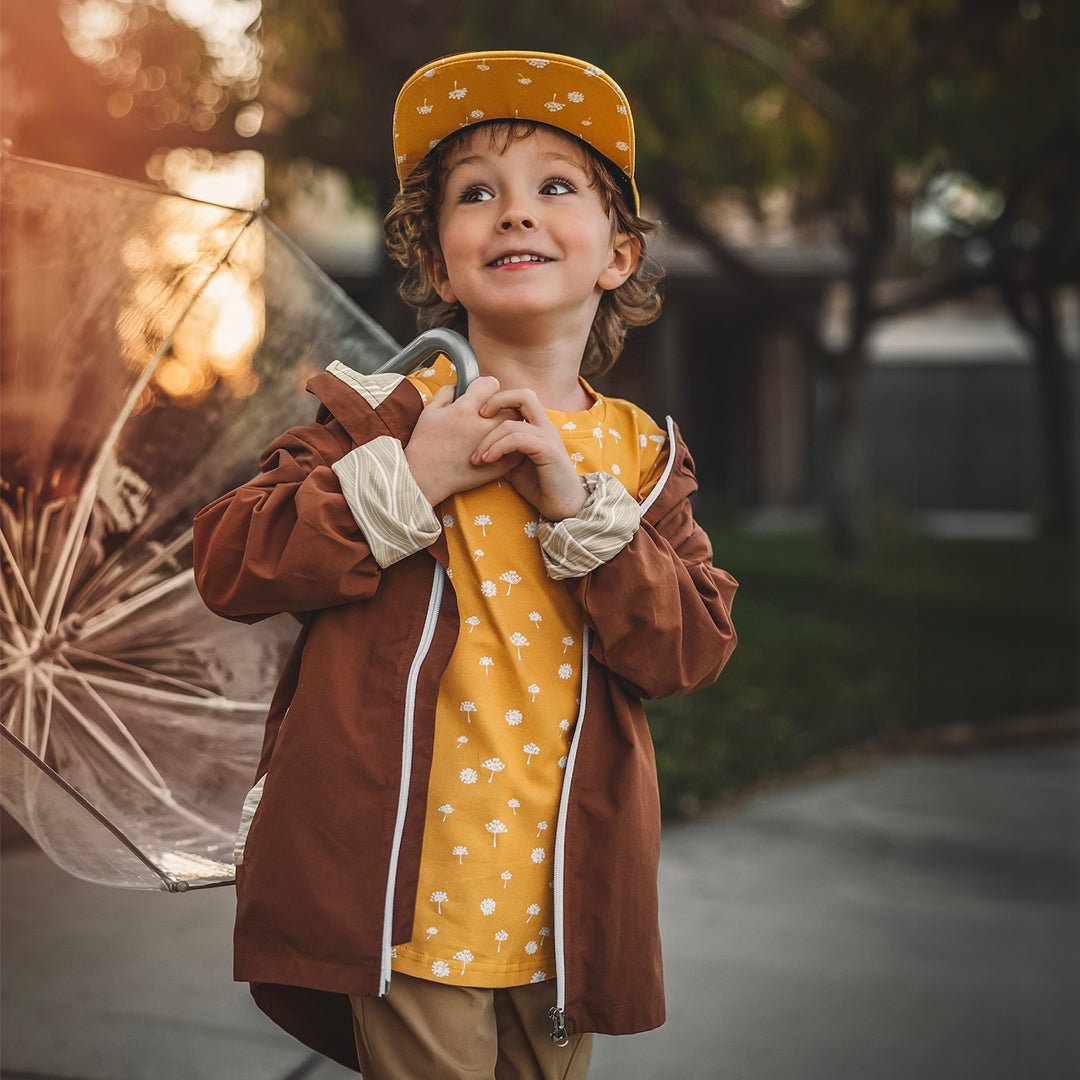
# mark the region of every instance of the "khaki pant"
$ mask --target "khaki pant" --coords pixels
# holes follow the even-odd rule
[[[364,1080],[585,1080],[591,1055],[591,1035],[573,1035],[566,1046],[557,1047],[548,1036],[553,1029],[547,1013],[554,1004],[554,981],[497,990],[459,987],[394,973],[385,997],[351,997],[357,1051]]]

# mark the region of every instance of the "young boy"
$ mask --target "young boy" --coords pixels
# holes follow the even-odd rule
[[[261,763],[238,840],[235,972],[270,1016],[302,1040],[373,1079],[585,1076],[590,1033],[650,1030],[664,1021],[656,888],[660,824],[654,759],[641,699],[683,692],[714,681],[736,643],[729,610],[737,583],[711,564],[711,547],[692,517],[693,463],[673,423],[664,430],[628,402],[597,395],[581,377],[612,366],[628,326],[651,322],[659,310],[633,178],[633,124],[623,92],[599,69],[565,56],[508,52],[451,56],[417,72],[398,95],[393,137],[402,189],[386,221],[390,251],[409,269],[402,294],[419,309],[421,326],[449,325],[468,335],[482,374],[454,401],[454,369],[445,357],[415,376],[362,376],[337,362],[308,384],[323,406],[315,423],[286,433],[263,454],[260,476],[203,510],[195,521],[195,569],[202,596],[221,615],[251,621],[282,610],[298,614],[303,625],[271,706]]]

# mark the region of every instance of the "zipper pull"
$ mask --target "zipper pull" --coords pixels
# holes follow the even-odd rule
[[[565,1015],[564,1010],[553,1006],[549,1012],[549,1018],[553,1025],[554,1031],[548,1035],[555,1045],[561,1047],[566,1046],[568,1042],[568,1038],[565,1025]]]

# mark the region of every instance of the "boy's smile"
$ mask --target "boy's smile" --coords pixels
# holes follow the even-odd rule
[[[540,126],[530,135],[512,139],[504,146],[484,127],[466,137],[448,162],[439,214],[439,236],[443,265],[434,273],[439,294],[447,302],[459,301],[468,313],[470,327],[501,335],[524,331],[535,337],[538,316],[543,318],[542,329],[561,339],[570,333],[586,339],[603,290],[617,287],[634,268],[635,258],[624,237],[615,234],[612,219],[591,183],[585,148],[556,129]]]

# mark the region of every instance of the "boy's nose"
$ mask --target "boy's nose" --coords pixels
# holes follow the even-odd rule
[[[518,227],[529,230],[535,228],[533,220],[527,216],[518,214],[507,215],[501,223],[501,230],[508,231],[516,227]]]

